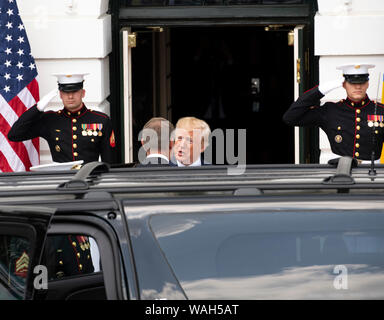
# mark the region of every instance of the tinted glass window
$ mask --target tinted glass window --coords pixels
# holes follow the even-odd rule
[[[384,298],[384,214],[380,212],[337,211],[333,212],[318,212],[264,212],[252,213],[248,212],[199,214],[188,214],[153,216],[150,220],[151,227],[163,251],[187,295],[191,299],[337,299]]]
[[[4,300],[23,299],[25,292],[27,273],[28,275],[30,245],[29,241],[25,238],[17,236],[7,235],[0,235],[0,300]]]

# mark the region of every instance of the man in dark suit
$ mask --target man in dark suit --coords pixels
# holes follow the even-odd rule
[[[173,124],[164,118],[160,117],[153,117],[144,126],[139,136],[142,146],[139,151],[139,163],[135,167],[154,166],[169,166],[169,162],[170,152],[173,146],[173,142],[171,137],[174,130]]]
[[[193,117],[184,117],[179,119],[176,125],[175,134],[175,144],[173,150],[172,161],[171,165],[180,167],[189,166],[197,166],[206,165],[210,163],[204,163],[204,159],[201,155],[208,146],[209,144],[209,139],[211,132],[209,125],[203,120]]]

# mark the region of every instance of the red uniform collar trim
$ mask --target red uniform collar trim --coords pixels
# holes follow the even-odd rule
[[[353,108],[362,108],[369,104],[371,101],[368,96],[367,94],[366,97],[362,100],[358,102],[354,102],[347,98],[343,101],[349,106]]]
[[[88,110],[84,104],[83,103],[83,107],[79,110],[75,112],[72,112],[68,110],[65,108],[62,109],[63,114],[68,117],[73,118],[77,118],[85,114],[87,111]]]

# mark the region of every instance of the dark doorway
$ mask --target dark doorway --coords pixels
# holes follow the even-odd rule
[[[293,101],[294,85],[293,46],[288,45],[288,27],[283,30],[266,31],[264,27],[233,27],[170,27],[171,103],[172,121],[174,125],[181,116],[193,116],[203,119],[210,125],[211,129],[247,129],[246,158],[248,164],[271,163],[294,163],[294,130],[282,123],[282,115]],[[153,115],[149,115],[155,110],[151,104],[153,77],[151,72],[152,60],[148,55],[156,53],[151,43],[151,33],[139,36],[146,45],[133,49],[133,108],[135,121],[139,128]],[[135,101],[142,101],[139,109]]]
[[[210,126],[212,130],[219,128],[247,129],[247,163],[294,163],[293,128],[285,125],[282,121],[282,116],[292,102],[294,90],[293,46],[288,46],[288,31],[265,31],[264,27],[223,27],[221,28],[175,28],[171,30],[172,86],[172,106],[174,123],[180,117],[189,115],[204,119]]]

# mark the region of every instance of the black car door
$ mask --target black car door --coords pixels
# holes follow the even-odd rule
[[[44,269],[39,267],[43,246],[50,221],[55,211],[53,208],[17,206],[0,206],[0,300],[11,300],[32,299],[35,287],[43,286],[44,282]]]

